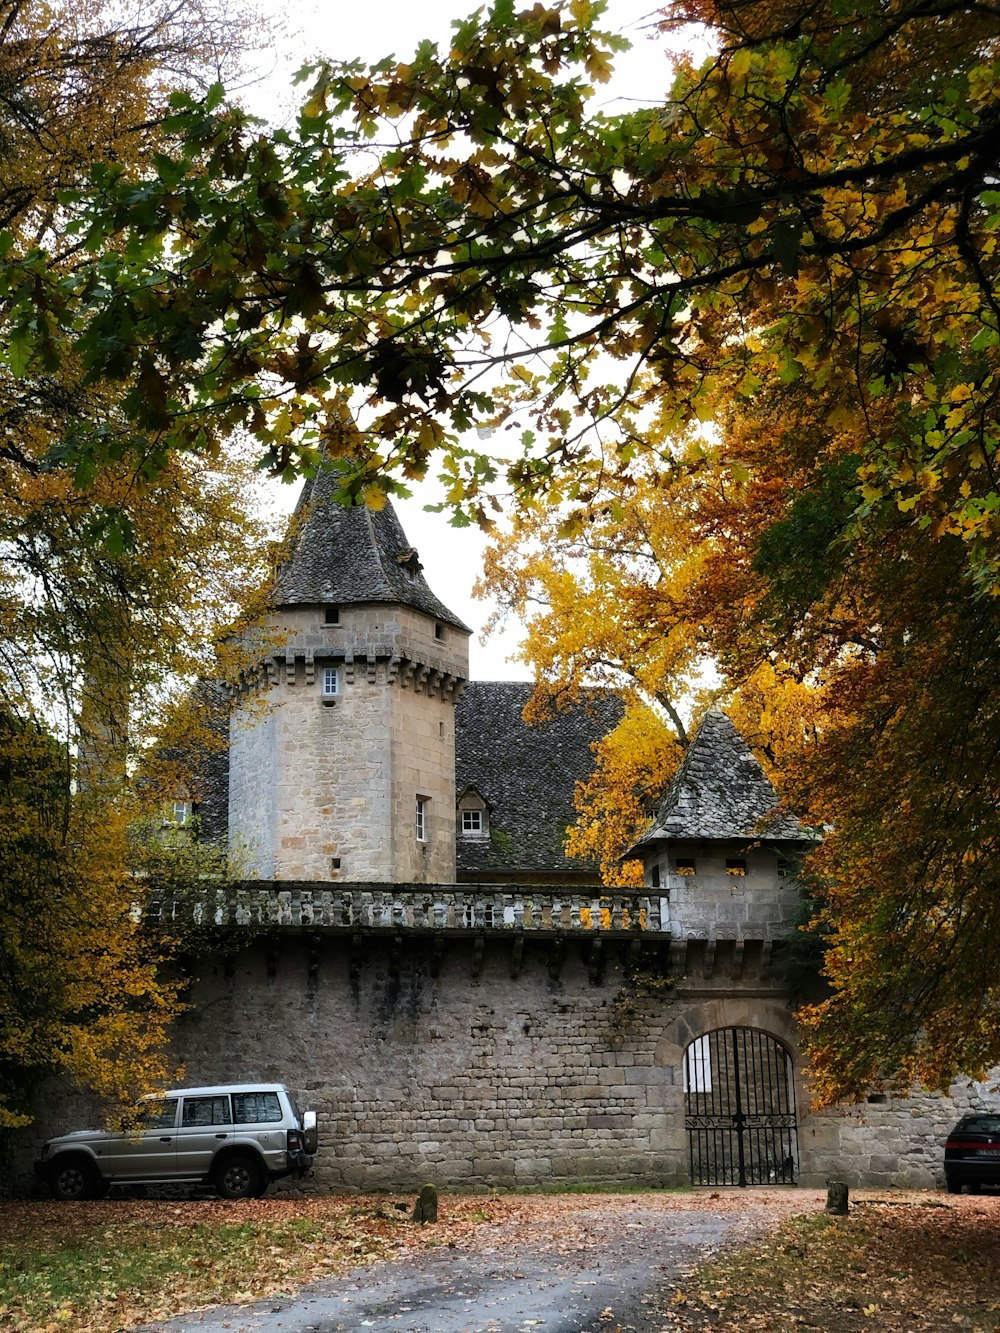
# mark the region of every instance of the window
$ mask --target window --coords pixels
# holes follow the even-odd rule
[[[322,674],[322,696],[324,700],[332,700],[339,696],[340,672],[338,667],[324,667]]]
[[[324,608],[324,623],[327,625],[335,625],[339,624],[339,607],[335,605],[326,605]]]
[[[650,875],[651,883],[651,887],[655,888],[659,888],[661,884],[660,865],[655,863],[651,868]]]
[[[169,818],[169,822],[176,826],[182,826],[187,824],[193,816],[193,806],[191,801],[187,800],[174,800],[171,804]]]
[[[427,798],[417,796],[415,803],[415,830],[417,842],[425,842],[427,839],[427,826],[428,802]]]
[[[445,637],[445,630],[443,625],[438,621],[435,625],[435,639],[439,641],[443,641]]]
[[[744,877],[747,872],[746,860],[742,858],[727,858],[725,864],[726,875],[738,877]]]
[[[485,802],[478,792],[470,789],[459,800],[457,811],[457,828],[458,836],[464,839],[486,839],[488,835],[488,815]]]
[[[192,1097],[185,1098],[183,1104],[182,1125],[188,1127],[201,1127],[231,1124],[230,1116],[229,1099],[227,1095]]]
[[[175,1128],[178,1101],[175,1097],[161,1100],[153,1100],[143,1105],[139,1117],[140,1128],[146,1131]]]
[[[696,863],[694,858],[675,858],[674,867],[676,873],[681,876],[692,876],[696,874]]]
[[[687,1049],[684,1060],[684,1092],[699,1093],[710,1093],[712,1089],[711,1055],[709,1039],[706,1035],[695,1039]]]
[[[281,1122],[282,1110],[277,1093],[260,1091],[233,1094],[233,1119],[235,1124],[247,1124]]]
[[[964,1121],[963,1130],[973,1133],[994,1134],[1000,1133],[1000,1117],[985,1115],[978,1115]]]

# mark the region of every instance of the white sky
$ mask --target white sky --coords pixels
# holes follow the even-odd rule
[[[476,6],[466,0],[310,0],[291,11],[277,0],[263,0],[262,8],[274,12],[279,32],[275,48],[265,56],[260,84],[243,90],[239,99],[254,113],[279,121],[295,107],[300,88],[292,88],[292,75],[299,66],[317,56],[374,62],[392,53],[405,61],[423,38],[445,43],[453,20],[465,18]],[[522,662],[507,660],[516,653],[520,635],[516,625],[482,644],[479,633],[490,613],[490,604],[472,598],[472,587],[481,571],[484,537],[476,530],[451,528],[446,514],[428,513],[424,506],[439,499],[435,482],[428,480],[412,501],[393,501],[410,541],[418,550],[429,586],[449,608],[475,631],[469,647],[472,679],[526,679],[530,673]],[[626,35],[633,44],[633,50],[618,57],[613,82],[600,86],[590,106],[613,113],[630,105],[662,101],[671,75],[664,41],[651,33],[657,10],[644,0],[610,0],[600,26]],[[275,501],[284,509],[293,504],[297,488],[284,488]]]

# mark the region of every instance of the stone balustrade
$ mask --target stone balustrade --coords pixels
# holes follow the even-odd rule
[[[668,899],[641,891],[618,891],[602,894],[572,893],[548,886],[526,886],[512,891],[509,887],[397,885],[339,885],[333,889],[310,884],[288,886],[245,884],[224,889],[206,889],[203,895],[152,900],[145,910],[151,919],[228,927],[282,927],[290,930],[419,932],[468,933],[530,932],[536,935],[568,933],[587,935],[670,935]]]

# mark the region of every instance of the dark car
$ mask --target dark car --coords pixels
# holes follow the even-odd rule
[[[978,1193],[983,1185],[1000,1185],[1000,1115],[979,1113],[963,1117],[951,1131],[946,1142],[944,1166],[947,1188],[950,1193],[960,1193],[963,1185],[967,1185],[970,1193]]]

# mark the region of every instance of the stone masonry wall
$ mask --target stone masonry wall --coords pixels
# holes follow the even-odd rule
[[[325,625],[322,608],[297,608],[276,614],[274,625],[259,633],[278,655],[277,667],[271,660],[271,682],[252,691],[234,716],[230,731],[230,832],[243,876],[286,880],[453,883],[455,876],[454,749],[454,701],[468,670],[467,634],[402,606],[342,607],[338,624]],[[340,693],[332,701],[322,698],[322,671],[326,665],[340,668]],[[428,838],[418,845],[415,830],[415,801],[419,795],[429,803]]]
[[[657,1052],[668,1022],[664,1014],[641,1019],[638,1032],[618,1042],[607,1036],[620,973],[611,968],[603,986],[590,986],[583,958],[568,948],[560,982],[549,978],[545,946],[526,943],[521,976],[511,979],[508,949],[488,945],[479,979],[472,977],[472,950],[464,940],[447,944],[439,977],[430,976],[427,944],[406,941],[396,970],[378,942],[352,978],[346,945],[326,949],[310,980],[305,945],[283,951],[276,976],[268,979],[262,953],[256,949],[239,958],[234,977],[209,966],[194,991],[195,1006],[178,1031],[178,1049],[186,1057],[188,1082],[258,1077],[284,1079],[319,1111],[324,1148],[315,1178],[318,1188],[416,1188],[427,1180],[470,1187],[511,1186],[578,1180],[674,1183],[684,1178],[684,1143],[677,1131],[675,1070],[658,1067]]]
[[[766,845],[746,850],[744,844],[717,842],[675,842],[663,850],[657,862],[651,860],[645,869],[648,884],[653,863],[658,865],[661,886],[670,895],[672,931],[677,938],[778,940],[788,935],[801,902],[801,892],[793,878],[777,873],[781,867],[775,849]],[[727,873],[727,857],[745,863],[745,874]],[[686,860],[694,865],[694,873],[678,874],[676,862]]]
[[[189,1084],[267,1079],[284,1081],[320,1115],[322,1149],[310,1190],[414,1189],[429,1180],[450,1188],[515,1187],[575,1182],[675,1185],[689,1182],[682,1067],[685,1048],[694,1038],[719,1027],[750,1026],[770,1033],[796,1054],[795,1019],[781,990],[758,974],[735,980],[694,968],[672,985],[637,993],[623,987],[623,960],[613,945],[602,985],[591,984],[583,945],[569,940],[558,980],[551,975],[548,942],[526,940],[519,977],[511,977],[510,941],[488,942],[480,964],[468,938],[447,939],[435,978],[428,940],[405,939],[394,956],[390,941],[364,940],[355,955],[347,939],[284,938],[276,955],[262,941],[238,956],[232,968],[207,959],[191,992],[192,1007],[177,1026],[175,1047]],[[813,1115],[796,1056],[800,1184],[821,1187],[831,1176],[855,1185],[930,1187],[942,1184],[943,1137],[965,1109],[998,1105],[989,1084],[956,1084],[949,1098],[919,1094]],[[21,1186],[29,1189],[33,1151],[46,1135],[100,1121],[100,1115],[69,1087],[52,1084],[40,1102],[42,1116],[20,1141]]]
[[[392,868],[395,881],[428,884],[453,883],[456,873],[455,732],[455,706],[451,700],[397,686],[391,694],[392,720],[391,745],[392,759]],[[415,826],[415,805],[418,795],[425,801],[425,839],[418,842]]]
[[[273,713],[265,717],[252,704],[234,711],[230,724],[229,809],[229,838],[235,873],[255,878],[273,879],[275,875],[275,849],[277,814],[277,788],[272,776],[276,767],[277,720]]]

